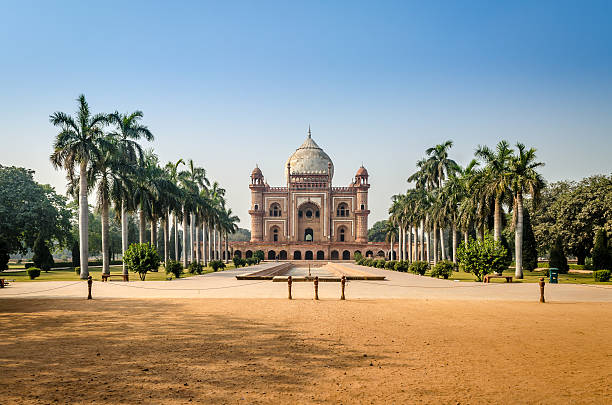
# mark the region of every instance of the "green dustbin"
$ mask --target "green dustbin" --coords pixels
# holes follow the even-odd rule
[[[549,283],[554,284],[558,283],[558,278],[559,270],[556,268],[549,268]]]

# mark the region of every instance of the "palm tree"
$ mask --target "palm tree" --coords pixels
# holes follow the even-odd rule
[[[175,260],[179,261],[179,253],[178,248],[179,244],[178,231],[178,226],[177,217],[181,215],[181,205],[175,203],[182,199],[182,197],[179,197],[172,206],[168,207],[169,209],[169,214],[172,213],[174,232],[174,242]],[[168,173],[170,181],[175,185],[180,193],[179,184],[179,177],[178,166],[184,163],[183,159],[180,159],[174,163],[172,162],[168,162],[165,167]]]
[[[110,259],[109,255],[110,251],[109,238],[109,210],[111,201],[117,201],[125,196],[125,190],[130,188],[131,182],[129,175],[131,171],[124,160],[121,160],[118,147],[116,140],[111,134],[106,137],[105,147],[101,149],[101,154],[92,162],[90,170],[88,174],[88,182],[92,187],[95,186],[97,193],[97,207],[101,215],[102,235],[102,259],[103,265],[102,272],[105,274],[110,274]]]
[[[478,146],[475,154],[485,162],[484,175],[485,191],[487,196],[494,198],[494,241],[501,241],[503,208],[502,207],[503,199],[509,195],[511,179],[509,175],[509,164],[513,156],[513,152],[507,141],[504,140],[498,143],[495,152],[486,146]]]
[[[241,220],[237,216],[233,214],[231,209],[223,210],[221,220],[221,228],[224,234],[225,246],[224,248],[226,253],[225,256],[225,262],[229,264],[229,256],[227,253],[229,250],[228,235],[235,233],[238,229],[237,223]]]
[[[78,100],[78,110],[75,118],[65,113],[59,111],[50,115],[50,122],[55,126],[59,126],[61,130],[54,140],[53,151],[50,157],[52,165],[56,168],[64,168],[67,172],[67,176],[70,182],[74,184],[76,177],[75,171],[78,164],[79,222],[80,262],[80,278],[85,279],[89,276],[88,267],[88,194],[87,170],[92,160],[100,155],[100,145],[104,143],[102,129],[108,122],[107,114],[98,114],[92,115],[84,95],[79,95]]]
[[[523,195],[530,194],[535,205],[538,202],[541,190],[545,187],[545,182],[541,174],[536,171],[537,168],[543,166],[544,163],[536,161],[536,150],[533,148],[528,149],[521,143],[517,143],[516,147],[518,151],[517,155],[512,158],[510,162],[509,169],[513,193],[514,193],[514,218],[513,222],[515,225],[515,260],[516,264],[515,277],[519,279],[523,279],[522,262],[523,228]]]
[[[117,111],[108,115],[109,122],[115,126],[115,130],[110,133],[118,141],[118,154],[126,164],[134,164],[137,162],[142,162],[143,153],[142,148],[138,142],[142,137],[148,141],[153,141],[154,137],[150,130],[139,122],[143,116],[143,112],[138,110],[130,114],[122,114]],[[130,206],[129,189],[124,189],[121,198],[120,208],[122,243],[122,256],[128,248],[128,220],[127,213],[134,209]],[[127,275],[127,269],[124,263],[123,268],[123,273]]]

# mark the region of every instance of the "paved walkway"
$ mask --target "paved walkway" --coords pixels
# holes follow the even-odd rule
[[[534,283],[495,283],[487,284],[479,283],[457,282],[379,269],[366,268],[352,264],[345,264],[360,270],[386,276],[386,281],[352,281],[346,284],[346,299],[406,299],[467,300],[533,301],[539,301],[539,286]],[[239,274],[246,274],[264,268],[268,264],[169,281],[93,282],[93,298],[287,298],[287,284],[264,280],[238,280],[234,277]],[[0,289],[0,298],[85,298],[87,294],[87,285],[85,281],[64,282],[51,281],[42,283],[24,282],[12,282],[8,288]],[[552,285],[546,284],[546,299],[550,302],[612,302],[612,287],[606,286],[563,284]],[[340,295],[340,283],[319,283],[319,295],[321,299],[338,299]],[[313,295],[313,284],[295,282],[293,286],[293,298],[298,299],[311,299]]]

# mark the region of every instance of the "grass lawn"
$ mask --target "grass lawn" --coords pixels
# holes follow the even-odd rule
[[[0,272],[0,278],[4,278],[10,280],[30,282],[59,281],[76,281],[80,280],[79,276],[72,270],[51,270],[48,272],[41,271],[41,276],[31,281],[24,268],[24,271],[6,272]],[[160,266],[159,271],[147,273],[145,281],[164,281],[173,276],[166,274],[163,266]],[[90,268],[89,271],[94,280],[101,281],[101,267]],[[122,266],[110,266],[110,274],[122,274]],[[129,277],[131,281],[139,281],[138,274],[130,272]],[[212,268],[208,267],[204,269],[203,275],[213,272]],[[233,269],[234,265],[230,261],[225,270]],[[183,277],[192,276],[188,272],[184,270]],[[8,267],[13,270],[16,267]]]
[[[567,274],[559,274],[559,283],[582,284],[612,285],[612,282],[595,282],[592,274],[576,273],[569,273]],[[548,278],[546,275],[546,269],[541,269],[538,271],[524,271],[524,279],[517,279],[513,278],[513,282],[520,283],[537,283],[542,276],[548,283]],[[473,274],[461,271],[457,272],[454,272],[450,278],[451,280],[468,281],[476,281],[476,278]],[[510,276],[514,276],[514,269],[510,268],[502,273],[505,275]],[[505,283],[505,279],[492,279],[491,282],[498,282]],[[429,276],[429,272],[425,275]]]

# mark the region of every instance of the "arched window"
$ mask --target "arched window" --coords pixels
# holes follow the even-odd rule
[[[307,218],[311,218],[313,214],[314,213],[310,210],[307,210],[306,212],[306,216]]]
[[[365,210],[365,205],[363,204],[361,204],[361,210]]]
[[[254,204],[254,210],[257,211],[258,209],[258,204]]]
[[[340,217],[344,217],[349,216],[349,212],[348,205],[345,203],[341,203],[338,205],[337,212],[337,216]]]
[[[313,240],[313,230],[310,228],[306,228],[308,229],[305,229],[304,237],[304,241],[308,242],[312,242]]]
[[[281,209],[279,204],[275,203],[271,205],[269,213],[270,216],[277,217],[281,216]]]
[[[278,242],[279,234],[278,228],[274,228],[273,233],[273,240],[274,242]]]
[[[343,227],[342,226],[339,230],[339,235],[338,240],[341,242],[345,242],[345,228]]]

